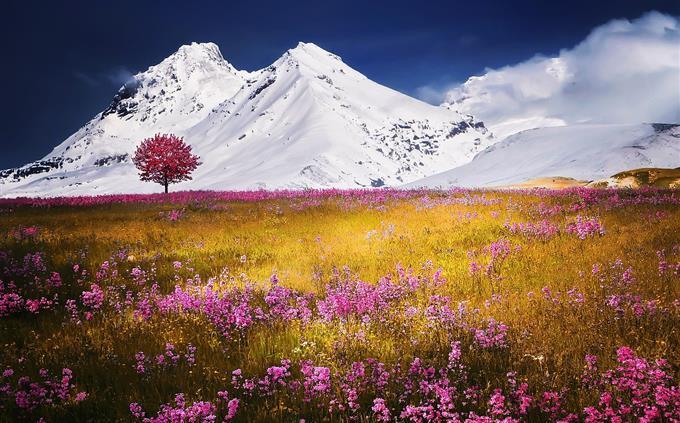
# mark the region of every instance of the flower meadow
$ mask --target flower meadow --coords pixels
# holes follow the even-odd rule
[[[575,188],[562,190],[333,190],[173,193],[166,195],[146,195],[0,200],[0,421],[248,422],[252,421],[339,422],[671,422],[680,421],[680,193],[669,189],[607,190]]]

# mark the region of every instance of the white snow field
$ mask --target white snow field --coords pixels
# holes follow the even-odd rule
[[[301,43],[264,69],[254,72],[238,71],[226,61],[214,43],[186,45],[160,63],[137,75],[120,89],[109,106],[40,160],[18,168],[0,171],[0,197],[158,192],[160,186],[139,181],[131,157],[137,145],[145,138],[158,133],[172,133],[183,136],[201,158],[202,164],[193,175],[193,180],[171,186],[173,190],[202,189],[226,190],[234,189],[398,186],[466,163],[495,140],[482,123],[444,107],[430,105],[373,82],[346,64],[337,56],[311,43]]]
[[[516,184],[543,177],[566,177],[587,181],[603,179],[621,171],[645,167],[680,168],[680,125],[650,124],[616,124],[606,125],[584,124],[526,130],[510,136],[479,153],[470,163],[406,185],[410,187],[432,187],[445,188],[454,186],[467,187],[489,187]]]

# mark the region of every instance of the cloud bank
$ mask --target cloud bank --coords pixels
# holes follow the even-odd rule
[[[521,130],[542,126],[554,126],[587,122],[594,123],[632,123],[651,122],[680,123],[680,23],[679,18],[651,11],[636,20],[615,20],[594,29],[585,40],[571,49],[565,49],[555,58],[536,57],[521,63],[497,69],[488,69],[483,76],[471,78],[463,84],[447,91],[444,98],[457,110],[471,114],[485,122],[497,136],[502,137]]]

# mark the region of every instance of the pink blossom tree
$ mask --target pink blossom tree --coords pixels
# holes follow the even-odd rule
[[[190,175],[200,164],[198,156],[192,154],[191,147],[183,141],[183,139],[172,134],[157,134],[153,137],[143,140],[135,152],[133,162],[139,171],[140,180],[154,182],[163,185],[166,193],[170,184],[192,179]]]

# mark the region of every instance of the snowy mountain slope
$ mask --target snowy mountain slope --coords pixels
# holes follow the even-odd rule
[[[251,73],[238,71],[225,61],[214,44],[196,44],[181,47],[177,53],[140,75],[120,90],[109,107],[38,162],[0,173],[0,195],[66,195],[158,191],[153,184],[139,182],[130,157],[139,141],[155,133],[172,132],[185,137],[203,161],[191,182],[182,183],[177,189],[233,189],[303,187],[351,187],[399,185],[463,164],[494,141],[484,125],[448,109],[427,104],[375,83],[348,66],[338,57],[313,44],[300,43],[267,68]]]
[[[312,44],[301,43],[261,72],[256,79],[231,99],[220,105],[203,121],[188,131],[188,139],[197,140],[195,147],[200,155],[216,154],[221,160],[208,160],[197,173],[197,179],[214,182],[207,186],[213,188],[267,187],[292,186],[298,187],[321,186],[369,186],[398,185],[467,162],[492,141],[484,126],[443,108],[431,106],[373,82],[348,66],[338,57]]]
[[[646,167],[663,167],[674,168],[680,166],[680,125],[650,124],[613,124],[609,125],[575,125],[527,130],[511,136],[479,153],[470,163],[407,185],[411,187],[498,186],[520,183],[537,178],[559,176],[589,181],[602,179],[624,170]]]
[[[184,46],[160,63],[135,76],[116,92],[110,105],[42,159],[19,168],[0,171],[0,195],[22,190],[35,195],[52,191],[79,193],[88,190],[93,181],[122,177],[135,170],[131,167],[130,156],[141,139],[159,132],[172,132],[181,133],[204,118],[214,106],[237,92],[249,76],[247,72],[238,71],[224,60],[217,46],[211,43],[193,44]]]

